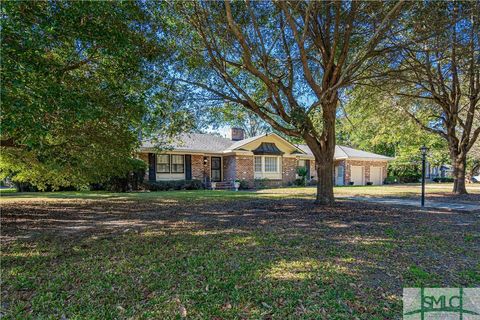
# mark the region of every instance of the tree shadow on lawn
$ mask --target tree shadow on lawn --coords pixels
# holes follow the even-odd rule
[[[401,288],[405,286],[478,286],[479,226],[476,216],[451,212],[431,212],[396,209],[375,205],[344,202],[332,207],[318,208],[310,200],[279,200],[232,201],[225,204],[135,203],[119,201],[90,201],[67,204],[17,205],[2,207],[2,236],[4,240],[2,259],[4,313],[21,317],[30,315],[34,318],[51,315],[58,317],[117,318],[175,318],[183,307],[191,318],[319,318],[401,318]]]

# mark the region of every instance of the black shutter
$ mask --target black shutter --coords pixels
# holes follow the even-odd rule
[[[185,176],[186,180],[192,180],[192,168],[191,155],[185,155]]]
[[[156,154],[152,153],[150,153],[148,154],[149,170],[149,181],[156,181]]]
[[[306,173],[307,180],[310,180],[311,179],[310,168],[310,160],[306,160],[305,162],[307,174]]]

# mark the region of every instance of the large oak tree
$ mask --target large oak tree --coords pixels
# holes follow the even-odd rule
[[[343,89],[353,85],[372,65],[378,62],[377,58],[392,49],[384,39],[397,29],[396,19],[403,5],[402,1],[375,2],[349,1],[272,2],[268,1],[222,2],[201,2],[176,4],[186,28],[175,30],[172,34],[181,53],[179,61],[191,71],[183,75],[179,66],[173,74],[178,80],[195,87],[194,93],[217,101],[235,103],[255,113],[267,122],[276,130],[290,136],[303,139],[315,155],[318,176],[317,203],[330,204],[334,202],[333,191],[333,160],[335,145],[335,123],[339,95]]]
[[[479,1],[431,2],[417,2],[410,20],[406,25],[404,34],[409,40],[406,44],[399,46],[391,63],[392,69],[386,73],[388,77],[381,80],[376,79],[376,85],[383,84],[390,79],[394,86],[384,86],[390,93],[394,93],[399,97],[398,104],[411,119],[422,128],[443,138],[448,144],[454,179],[453,193],[466,194],[465,181],[467,155],[477,142],[480,132],[480,7]],[[392,38],[393,43],[399,39]]]

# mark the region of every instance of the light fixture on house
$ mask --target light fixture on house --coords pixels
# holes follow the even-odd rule
[[[207,165],[208,161],[208,158],[205,156],[204,155],[203,161],[204,165]]]

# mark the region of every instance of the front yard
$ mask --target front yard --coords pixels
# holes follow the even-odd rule
[[[196,191],[122,194],[94,193],[50,193],[2,195],[2,259],[2,298],[1,313],[5,318],[100,319],[172,319],[185,317],[192,319],[401,319],[401,296],[403,287],[421,286],[480,287],[480,222],[477,214],[442,211],[422,211],[411,208],[400,209],[341,200],[334,207],[318,208],[313,205],[313,188],[296,188],[246,192]],[[386,194],[416,196],[418,187],[406,187],[400,191],[384,187],[336,188],[337,195],[356,193],[372,196]],[[437,197],[449,190],[437,189]]]

